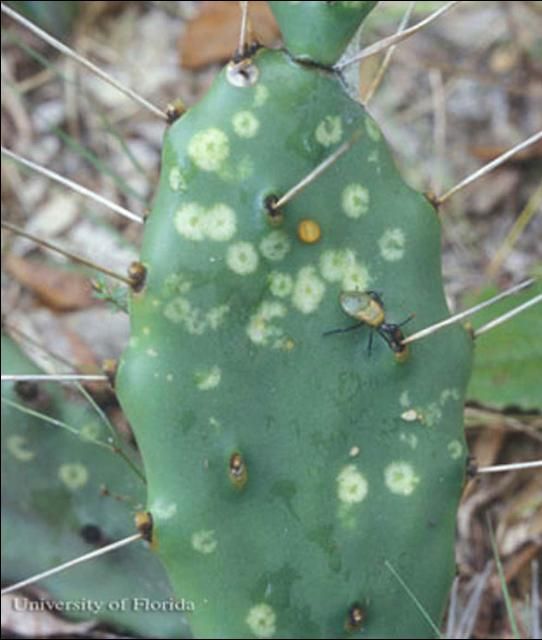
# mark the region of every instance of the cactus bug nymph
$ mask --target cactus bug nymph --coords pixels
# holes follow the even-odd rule
[[[338,329],[325,332],[325,336],[337,333],[343,333],[360,328],[365,325],[376,331],[385,341],[394,353],[398,362],[405,361],[409,353],[408,346],[402,343],[404,337],[401,327],[413,318],[413,314],[399,324],[385,322],[385,314],[383,302],[380,294],[372,290],[363,292],[359,291],[343,291],[340,295],[340,304],[343,311],[349,316],[358,320],[358,324],[342,329]],[[372,331],[369,336],[368,351],[370,355],[372,348]]]

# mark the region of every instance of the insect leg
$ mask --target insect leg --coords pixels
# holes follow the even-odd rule
[[[361,322],[355,325],[345,328],[336,329],[327,331],[321,335],[326,336],[334,334],[345,333],[359,328],[363,326],[365,323]]]

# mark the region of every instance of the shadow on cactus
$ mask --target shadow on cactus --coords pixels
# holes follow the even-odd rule
[[[339,303],[343,293],[378,291],[390,327],[415,316],[402,330],[407,334],[448,315],[441,279],[439,219],[429,200],[409,188],[398,173],[380,129],[362,107],[348,96],[341,76],[330,67],[374,3],[270,3],[284,32],[287,51],[258,50],[223,69],[206,97],[169,127],[164,143],[160,185],[145,230],[140,262],[146,271],[145,285],[130,297],[131,339],[120,363],[116,383],[119,398],[135,432],[144,459],[154,546],[169,574],[177,596],[195,601],[191,629],[198,638],[323,638],[434,637],[428,618],[439,623],[454,573],[453,547],[456,509],[464,480],[466,453],[463,431],[463,400],[471,365],[472,339],[462,327],[456,325],[411,346],[406,357],[393,348],[401,339],[375,340],[369,357],[366,344],[374,325],[340,335],[323,337],[323,332],[352,324]],[[317,40],[323,56],[317,60],[305,34],[326,31],[326,41]],[[293,186],[312,174],[304,189],[290,193]]]

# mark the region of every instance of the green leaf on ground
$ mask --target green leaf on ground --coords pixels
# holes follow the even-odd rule
[[[474,369],[467,395],[469,400],[500,409],[511,406],[519,407],[524,410],[542,409],[542,392],[540,386],[542,355],[542,304],[538,304],[515,317],[509,321],[482,335],[476,341]],[[542,283],[538,282],[533,286],[519,294],[508,298],[478,313],[472,322],[475,329],[532,298],[542,292]],[[467,298],[464,302],[465,308],[487,299],[499,292],[494,287],[483,290],[480,294]]]

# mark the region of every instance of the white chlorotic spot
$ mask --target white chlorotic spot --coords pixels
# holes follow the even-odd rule
[[[460,396],[459,391],[454,388],[450,389],[445,389],[441,392],[440,399],[440,403],[443,407],[448,401],[453,400],[459,400]]]
[[[210,309],[206,314],[205,317],[206,322],[212,330],[217,330],[223,323],[226,317],[230,310],[230,305],[220,305]]]
[[[240,275],[247,275],[256,271],[259,260],[258,255],[253,245],[248,242],[238,242],[228,247],[226,258],[226,263],[231,270]]]
[[[352,446],[350,450],[349,451],[349,456],[355,458],[353,457],[357,457],[360,453],[360,447],[358,446]]]
[[[27,440],[25,437],[18,435],[13,435],[8,437],[6,443],[7,449],[13,457],[22,462],[27,462],[35,458],[35,453],[27,447]]]
[[[414,449],[416,448],[418,443],[418,439],[416,435],[412,433],[404,433],[404,432],[400,434],[400,441],[406,443],[410,448]]]
[[[195,164],[201,169],[205,171],[218,171],[228,157],[230,152],[230,147],[228,138],[225,132],[217,128],[210,128],[194,134],[188,145],[188,154]]]
[[[188,293],[191,289],[192,285],[191,281],[181,272],[169,274],[164,280],[162,291],[164,297],[170,297],[176,295],[180,295]]]
[[[322,253],[319,264],[321,274],[328,282],[340,282],[344,277],[345,273],[348,268],[354,266],[356,263],[355,255],[353,251],[348,249],[343,249],[341,250],[328,250]]]
[[[214,530],[201,530],[192,534],[191,539],[192,547],[197,551],[203,554],[209,554],[215,551],[218,543],[216,539]]]
[[[345,214],[352,219],[356,219],[367,213],[369,209],[370,197],[368,189],[362,185],[357,183],[352,183],[343,189],[341,200],[342,208]]]
[[[387,229],[379,240],[380,253],[385,260],[393,262],[402,259],[405,251],[405,236],[403,231],[397,227],[393,229]]]
[[[342,289],[345,291],[366,291],[369,287],[371,279],[368,269],[362,264],[356,262],[352,265],[346,268],[342,281]]]
[[[151,332],[151,331],[150,327],[146,326],[144,328],[143,326],[142,332],[144,336],[149,336]]]
[[[174,502],[170,502],[163,499],[158,498],[151,504],[150,508],[150,512],[157,518],[163,520],[167,520],[172,518],[176,515],[177,511],[177,506]]]
[[[170,188],[174,191],[185,191],[187,188],[186,178],[179,167],[173,167],[169,173],[168,179]]]
[[[298,310],[305,314],[313,313],[319,306],[324,296],[326,286],[316,273],[316,269],[310,265],[301,269],[298,274],[296,279],[292,296],[292,303]]]
[[[87,468],[79,463],[68,463],[60,466],[58,470],[58,477],[69,490],[76,490],[81,488],[87,484],[89,476]]]
[[[207,209],[196,203],[187,203],[178,209],[175,215],[175,225],[178,232],[187,239],[197,241],[201,241],[206,238],[213,241],[222,242],[230,240],[236,232],[236,215],[233,209],[224,203],[219,203]]]
[[[337,493],[338,497],[341,502],[349,505],[359,503],[363,501],[367,495],[368,491],[368,484],[365,478],[354,464],[349,464],[344,467],[337,476]]]
[[[373,119],[366,115],[365,122],[365,127],[368,135],[372,140],[376,142],[381,139],[381,134],[380,130],[378,126]]]
[[[257,134],[260,124],[258,119],[251,111],[245,110],[235,114],[232,119],[232,123],[235,133],[239,136],[245,138],[252,138]]]
[[[271,343],[274,346],[280,346],[283,336],[283,329],[272,322],[275,320],[285,317],[287,313],[287,309],[285,305],[277,301],[264,301],[259,306],[255,314],[252,315],[247,326],[247,334],[250,340],[254,343],[261,346],[266,346]]]
[[[433,402],[424,407],[420,410],[418,410],[418,414],[421,422],[425,425],[429,427],[433,427],[441,421],[442,417],[442,410],[437,402]]]
[[[154,348],[150,347],[151,348],[147,348],[146,351],[147,356],[154,358],[156,358],[158,357],[158,353]]]
[[[250,609],[246,618],[246,622],[253,634],[258,638],[272,638],[276,632],[276,614],[272,607],[265,603],[261,603],[254,606]]]
[[[202,225],[202,230],[204,234],[208,239],[219,242],[229,241],[234,235],[236,231],[236,215],[233,209],[224,203],[219,203],[208,209],[203,218]]]
[[[401,462],[394,462],[387,466],[384,473],[385,484],[391,492],[398,495],[407,496],[412,494],[420,480],[415,472],[413,467],[408,463],[400,461]]]
[[[341,140],[343,133],[342,121],[340,116],[334,116],[328,115],[317,126],[315,133],[316,140],[323,146],[327,147],[337,143]]]
[[[166,375],[166,380],[167,382],[171,382],[175,379],[174,378],[173,374],[170,373]]]
[[[408,409],[401,414],[401,418],[405,421],[409,422],[413,422],[418,420],[421,418],[420,417],[415,409]]]
[[[269,233],[260,243],[259,247],[260,251],[265,258],[271,261],[278,261],[283,260],[290,250],[291,246],[290,240],[285,232],[280,230],[276,230]]]
[[[254,172],[254,164],[252,159],[248,156],[244,156],[244,157],[237,159],[235,163],[226,163],[219,172],[219,177],[226,182],[233,183],[239,183],[244,181],[251,177]]]
[[[101,427],[99,423],[95,422],[90,422],[82,426],[79,431],[79,434],[82,439],[89,440],[94,440],[98,438],[101,431]]]
[[[164,316],[171,321],[177,324],[180,324],[184,322],[192,310],[190,302],[186,298],[178,297],[169,302],[164,309]]]
[[[263,106],[267,101],[269,97],[269,90],[266,86],[262,84],[258,84],[255,89],[254,96],[253,106],[256,108]]]
[[[205,211],[203,207],[196,203],[192,203],[183,204],[175,213],[174,223],[177,230],[180,235],[190,240],[197,241],[201,241],[204,239],[203,222]]]
[[[461,457],[463,453],[463,447],[461,443],[457,440],[452,440],[454,441],[450,441],[447,447],[450,457],[455,460]]]
[[[222,375],[221,369],[216,364],[209,369],[197,371],[194,376],[196,385],[199,390],[206,391],[216,388],[220,384]]]
[[[375,149],[369,153],[367,157],[367,161],[370,163],[377,164],[378,166],[379,160],[379,153],[377,149]],[[380,173],[380,167],[378,167],[376,172]]]
[[[346,8],[360,8],[367,3],[363,0],[347,0],[349,1],[345,1],[339,2],[340,5]]]
[[[164,308],[164,316],[173,323],[183,325],[188,332],[193,335],[202,335],[207,329],[216,330],[222,325],[230,309],[229,305],[222,305],[212,308],[206,312],[199,308],[192,305],[189,300],[181,296],[179,296],[170,301]]]
[[[404,408],[407,408],[411,406],[411,404],[409,396],[409,392],[406,390],[401,393],[399,400],[400,405]]]
[[[274,271],[269,276],[269,285],[270,291],[275,297],[284,298],[290,295],[293,289],[293,278],[288,274]]]

